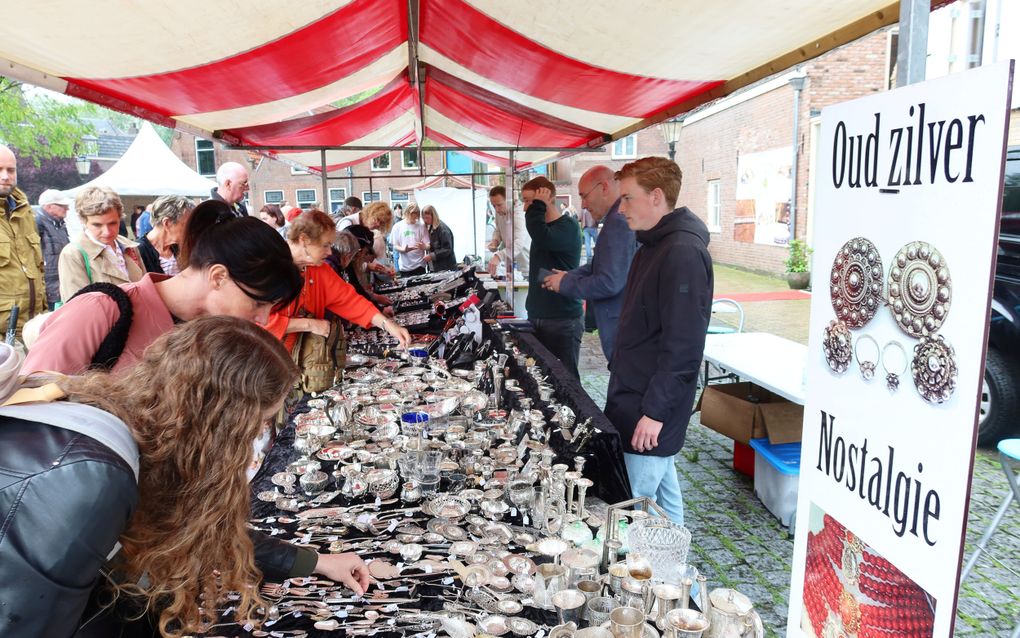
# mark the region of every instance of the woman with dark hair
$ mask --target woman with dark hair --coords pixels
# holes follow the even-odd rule
[[[431,271],[453,270],[457,267],[456,258],[454,252],[454,241],[452,231],[445,223],[441,221],[435,207],[428,205],[422,209],[422,220],[428,229],[430,237],[430,245],[429,252],[425,255],[424,260],[428,264]]]
[[[392,302],[389,297],[376,293],[372,289],[366,264],[370,263],[375,259],[374,246],[374,233],[365,226],[353,225],[342,231],[353,237],[357,247],[351,255],[340,274],[346,281],[352,285],[359,294],[368,299],[387,316],[391,317],[394,315]]]
[[[114,293],[92,292],[74,297],[47,319],[25,362],[24,372],[49,371],[78,375],[96,364],[108,367],[119,374],[139,361],[145,348],[176,323],[207,315],[228,315],[264,324],[274,306],[288,304],[300,293],[302,280],[286,243],[276,232],[254,217],[236,218],[228,204],[217,200],[208,200],[198,205],[188,218],[179,253],[179,263],[188,265],[175,277],[148,273],[138,282],[120,286],[126,297],[116,301]]]
[[[269,605],[258,593],[262,578],[278,580],[295,575],[294,564],[305,559],[314,570],[363,594],[370,581],[366,564],[355,554],[320,555],[249,530],[250,498],[245,469],[251,458],[250,442],[279,409],[300,372],[278,340],[253,323],[230,317],[202,317],[177,327],[155,340],[132,369],[118,376],[93,371],[83,377],[30,377],[31,385],[50,382],[42,391],[67,400],[23,403],[0,409],[0,526],[5,532],[0,548],[0,636],[121,636],[124,624],[141,616],[140,625],[155,621],[162,636],[203,634],[217,618],[217,609],[230,604],[236,622],[261,624]],[[8,400],[12,369],[0,381],[0,401]],[[0,358],[8,360],[12,354],[0,345]]]
[[[258,217],[264,222],[277,229],[282,228],[286,223],[284,215],[280,207],[274,204],[265,204],[259,212]]]
[[[304,284],[297,300],[272,314],[266,328],[283,340],[288,350],[292,350],[297,340],[297,333],[310,332],[323,336],[329,336],[330,324],[325,318],[325,312],[329,311],[347,320],[367,328],[374,326],[387,331],[405,348],[410,344],[409,333],[394,321],[385,317],[376,307],[339,276],[325,261],[331,254],[337,235],[336,224],[330,216],[320,210],[312,209],[303,213],[292,221],[287,242],[293,261],[303,272]]]

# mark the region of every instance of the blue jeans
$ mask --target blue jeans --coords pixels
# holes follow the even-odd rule
[[[585,257],[585,263],[590,263],[592,258],[592,252],[597,239],[598,229],[597,227],[591,227],[589,228],[584,228],[583,233]]]
[[[625,453],[624,458],[628,473],[633,497],[648,497],[653,499],[667,514],[678,525],[684,525],[684,516],[683,501],[674,456],[665,457]]]

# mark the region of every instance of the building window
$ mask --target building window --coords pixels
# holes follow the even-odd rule
[[[213,142],[206,140],[196,138],[195,142],[196,156],[196,170],[200,175],[210,177],[216,175],[215,152]]]
[[[330,188],[328,192],[329,196],[329,208],[331,213],[338,213],[347,197],[345,188]]]
[[[281,205],[284,200],[284,190],[266,190],[264,193],[264,200],[265,204]]]
[[[391,167],[390,162],[390,153],[388,152],[372,159],[371,164],[371,170],[376,171],[389,171]]]
[[[362,203],[366,205],[371,202],[377,201],[381,201],[381,191],[363,191],[362,194]]]
[[[390,202],[395,203],[403,203],[409,201],[409,193],[405,191],[399,191],[391,189],[389,198]]]
[[[712,231],[718,232],[721,228],[721,187],[720,180],[710,180],[707,184],[707,213],[708,217],[707,224],[708,228]]]
[[[310,173],[309,171],[299,167],[291,166],[290,171],[291,175],[309,175]]]
[[[632,134],[613,143],[611,155],[612,159],[631,159],[637,157],[636,142],[636,134]]]
[[[420,167],[419,155],[417,149],[412,150],[406,150],[402,151],[402,168],[406,170],[409,169],[416,169]]]
[[[308,210],[317,206],[317,195],[315,189],[296,189],[296,197],[297,205],[303,210]]]

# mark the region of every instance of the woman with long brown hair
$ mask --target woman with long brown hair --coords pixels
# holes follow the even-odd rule
[[[0,543],[0,636],[67,636],[79,629],[88,635],[109,635],[110,612],[93,614],[97,606],[94,588],[109,567],[109,585],[119,602],[137,603],[141,614],[157,617],[159,632],[167,637],[200,632],[230,591],[240,596],[229,602],[239,623],[258,623],[266,605],[258,590],[261,577],[285,578],[296,556],[256,566],[256,545],[287,543],[249,534],[249,488],[245,473],[252,452],[250,443],[280,408],[299,372],[281,343],[262,328],[242,319],[220,316],[193,319],[157,339],[134,367],[119,376],[93,372],[83,377],[56,377],[47,389],[66,394],[66,401],[16,405],[0,410]],[[364,562],[355,554],[321,555],[314,569],[362,594],[370,581]],[[119,541],[123,549],[105,566],[105,559]],[[127,446],[117,444],[117,434],[124,434]],[[288,554],[277,547],[278,559]]]

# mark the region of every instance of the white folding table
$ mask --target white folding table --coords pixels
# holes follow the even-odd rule
[[[807,346],[769,333],[747,332],[743,333],[711,334],[706,337],[704,356],[706,364],[705,378],[707,386],[709,362],[722,370],[728,375],[753,382],[792,402],[803,405],[805,401],[805,368],[807,360]]]

